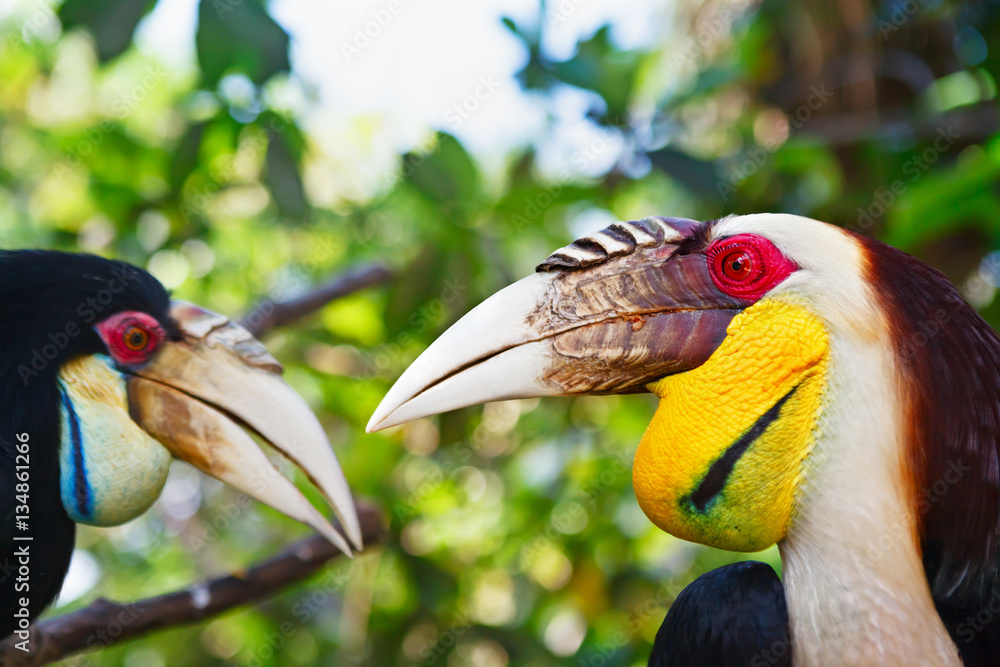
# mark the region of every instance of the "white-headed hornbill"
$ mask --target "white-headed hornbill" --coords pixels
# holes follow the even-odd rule
[[[369,431],[480,402],[536,396],[653,392],[660,403],[635,455],[632,480],[639,504],[653,523],[677,537],[728,550],[753,552],[778,543],[783,565],[783,593],[753,568],[733,568],[698,579],[671,611],[657,641],[658,648],[688,646],[687,658],[660,654],[651,664],[774,664],[791,649],[795,665],[994,665],[1000,653],[1000,540],[1000,460],[1000,340],[943,275],[896,249],[826,224],[794,215],[754,214],[703,223],[674,217],[615,224],[554,253],[529,276],[484,301],[436,340],[399,379],[372,417]],[[727,599],[717,592],[726,585],[761,599],[754,607],[771,618],[734,620]],[[763,653],[786,611],[792,642]],[[747,650],[719,652],[719,645],[735,641]]]
[[[46,251],[0,251],[0,525],[3,531],[0,541],[0,637],[21,632],[58,594],[73,552],[75,523],[103,526],[119,525],[145,512],[162,492],[172,456],[182,460],[315,529],[349,555],[350,544],[273,464],[244,429],[254,432],[302,469],[330,502],[351,545],[361,549],[361,535],[352,497],[323,429],[304,401],[280,378],[281,366],[247,330],[219,315],[185,303],[171,301],[165,288],[151,275],[130,265],[93,256]]]

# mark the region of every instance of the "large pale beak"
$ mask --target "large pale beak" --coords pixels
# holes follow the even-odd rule
[[[348,486],[323,429],[308,405],[280,378],[281,366],[249,332],[222,316],[186,303],[174,302],[170,313],[181,331],[181,340],[166,342],[151,362],[128,377],[129,408],[133,419],[177,457],[318,531],[349,556],[352,551],[346,540],[272,463],[241,425],[250,428],[301,469],[329,501],[351,544],[359,550],[363,547],[358,517]]]
[[[425,416],[490,401],[540,396],[642,392],[649,382],[702,365],[722,343],[728,325],[743,306],[717,289],[711,279],[704,254],[681,250],[694,244],[702,223],[676,218],[648,218],[637,222],[619,223],[558,251],[538,267],[538,272],[498,292],[467,314],[440,337],[407,369],[381,402],[367,426],[369,433]]]

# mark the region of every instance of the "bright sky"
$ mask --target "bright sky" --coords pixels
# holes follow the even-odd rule
[[[299,112],[327,151],[351,160],[353,152],[376,161],[394,159],[399,152],[414,147],[432,127],[453,133],[488,166],[497,166],[509,149],[533,140],[543,144],[542,161],[555,174],[575,150],[593,140],[599,130],[584,120],[589,98],[580,91],[566,89],[548,106],[522,92],[513,78],[528,57],[520,43],[499,21],[504,14],[521,25],[533,26],[537,23],[538,0],[366,0],[347,3],[324,0],[273,0],[272,13],[293,38],[293,69],[315,91],[319,104],[305,104]],[[656,43],[667,30],[673,0],[552,0],[549,4],[544,46],[555,60],[571,57],[577,40],[591,36],[602,24],[611,23],[613,39],[622,47],[633,48]],[[198,0],[160,0],[155,10],[139,27],[137,39],[140,48],[182,68],[193,63],[193,37]],[[358,117],[371,119],[376,140],[358,140]],[[594,163],[587,169],[598,174],[610,165]],[[461,114],[453,109],[456,103],[476,110]],[[549,115],[557,121],[551,128],[545,123]],[[614,161],[614,151],[607,151],[606,161]]]

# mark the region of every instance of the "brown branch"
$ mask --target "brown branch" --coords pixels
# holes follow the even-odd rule
[[[16,648],[16,635],[0,644],[0,664],[4,667],[30,667],[47,664],[84,651],[104,648],[164,628],[191,624],[220,614],[236,607],[259,601],[286,587],[309,577],[341,553],[322,537],[316,535],[296,542],[275,556],[242,572],[202,582],[184,590],[131,603],[121,603],[99,598],[83,609],[34,625],[29,642],[29,653]],[[358,509],[365,545],[377,544],[386,537],[380,511],[369,505],[359,502]],[[332,586],[343,585],[343,581],[333,581]]]
[[[1000,125],[1000,110],[994,102],[984,102],[959,108],[916,122],[910,113],[904,112],[869,110],[839,113],[834,115],[812,118],[802,123],[797,133],[803,136],[815,136],[830,144],[844,145],[865,141],[879,141],[901,137],[912,137],[920,141],[934,140],[944,130],[958,138],[961,145],[977,142],[995,134]]]
[[[258,337],[272,329],[290,324],[318,310],[333,300],[344,297],[362,289],[387,282],[393,275],[383,264],[374,263],[354,268],[336,276],[299,297],[285,301],[264,300],[257,304],[240,323]]]

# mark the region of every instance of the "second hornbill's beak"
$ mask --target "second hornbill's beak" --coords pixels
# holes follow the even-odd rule
[[[350,542],[357,550],[362,548],[361,531],[352,496],[323,429],[309,407],[280,377],[281,366],[247,330],[214,313],[186,303],[174,302],[170,313],[180,331],[180,339],[166,342],[150,363],[127,374],[128,407],[134,421],[177,457],[318,531],[349,556],[352,550],[341,535],[288,479],[282,475],[241,425],[253,431],[300,468],[319,489],[332,506]]]
[[[648,218],[637,222],[619,223],[556,252],[538,267],[538,272],[498,292],[467,314],[440,337],[407,369],[377,408],[366,429],[371,432],[425,416],[490,401],[539,396],[644,392],[648,383],[702,365],[725,340],[729,324],[744,304],[715,288],[704,255],[687,254],[684,248],[702,224],[679,218]]]

